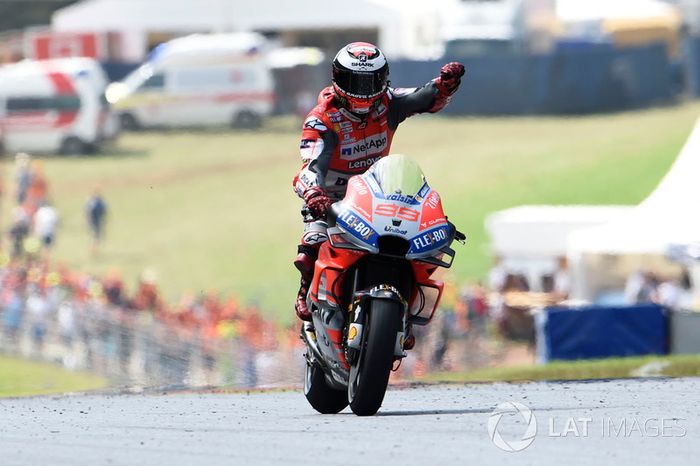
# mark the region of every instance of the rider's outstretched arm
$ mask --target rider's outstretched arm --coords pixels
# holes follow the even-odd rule
[[[443,66],[440,71],[440,76],[420,88],[398,88],[391,91],[391,101],[389,107],[389,126],[394,129],[407,118],[418,113],[434,113],[440,111],[448,104],[451,97],[458,89],[465,71],[464,66],[457,62],[452,62]]]

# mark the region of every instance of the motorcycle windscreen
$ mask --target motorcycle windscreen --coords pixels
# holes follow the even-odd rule
[[[424,175],[417,162],[405,155],[389,155],[376,162],[370,169],[370,171],[379,185],[385,195],[394,194],[401,194],[405,196],[416,196],[422,187],[425,181]]]

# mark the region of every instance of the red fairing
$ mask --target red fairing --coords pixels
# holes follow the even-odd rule
[[[419,295],[417,290],[421,287],[426,287],[436,289],[438,293],[433,309],[424,309],[420,316],[430,318],[431,320],[438,307],[441,300],[444,288],[444,282],[437,280],[433,280],[431,277],[436,270],[438,266],[418,261],[413,261],[411,264],[413,269],[416,282],[416,285],[413,289],[411,298],[409,301],[409,309],[412,309]]]
[[[345,199],[345,203],[361,214],[367,221],[372,222],[373,197],[369,187],[361,176],[353,176],[349,181]]]
[[[318,258],[315,264],[315,271],[310,291],[311,300],[316,303],[320,300],[326,299],[330,304],[340,305],[340,299],[342,295],[344,272],[357,262],[361,258],[367,254],[366,252],[346,249],[335,249],[330,246],[330,242],[326,241],[321,245]],[[321,292],[319,297],[319,288],[321,288]]]
[[[447,223],[447,219],[444,213],[439,194],[435,190],[431,190],[422,206],[419,231],[425,230],[441,224]]]
[[[347,369],[350,367],[346,360],[344,348],[343,347],[342,334],[340,330],[329,328],[325,328],[329,336],[338,355],[340,361],[343,366]]]

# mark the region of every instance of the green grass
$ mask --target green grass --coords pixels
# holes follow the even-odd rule
[[[98,376],[81,373],[71,372],[52,364],[29,361],[0,356],[0,398],[64,393],[69,392],[79,392],[107,388],[107,380]]]
[[[693,376],[700,376],[700,355],[674,355],[661,357],[652,356],[646,357],[613,358],[597,360],[565,361],[558,361],[543,365],[485,368],[467,372],[437,373],[427,375],[423,380],[434,382],[504,382],[527,381],[607,379],[626,378],[641,375],[636,371],[645,366],[653,368],[650,375],[674,377]]]
[[[291,299],[295,295],[298,277],[291,264],[302,227],[298,211],[301,204],[292,191],[291,180],[298,167],[298,123],[285,119],[272,121],[262,132],[139,133],[122,135],[116,150],[94,158],[45,158],[45,166],[50,179],[50,191],[62,215],[63,225],[57,240],[56,257],[76,269],[103,273],[113,265],[122,270],[130,286],[145,267],[154,267],[168,300],[176,300],[184,291],[197,292],[213,288],[238,293],[244,301],[256,301],[284,320],[292,319]],[[468,247],[459,247],[453,273],[459,280],[481,278],[489,265],[488,245],[482,222],[488,213],[515,205],[536,203],[635,204],[644,198],[656,185],[678,153],[700,111],[700,103],[676,107],[590,117],[562,118],[449,118],[418,116],[407,121],[395,136],[393,151],[411,155],[419,161],[432,185],[441,192],[448,215],[469,237]],[[103,188],[111,213],[106,245],[99,259],[90,259],[83,207],[88,194],[98,185]]]

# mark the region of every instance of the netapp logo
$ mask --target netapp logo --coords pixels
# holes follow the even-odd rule
[[[386,131],[381,133],[361,140],[354,144],[341,145],[341,159],[348,160],[356,160],[367,156],[381,153],[387,145],[388,140]]]

